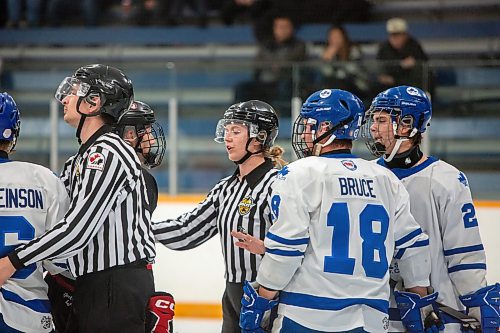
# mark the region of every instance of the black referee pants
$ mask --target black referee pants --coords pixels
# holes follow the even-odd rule
[[[241,301],[243,294],[243,283],[234,283],[226,281],[226,288],[222,300],[223,319],[222,328],[222,333],[241,333],[241,330],[239,326],[239,319],[241,307]]]
[[[116,267],[103,271],[84,275],[77,278],[73,304],[79,333],[144,333],[146,309],[149,298],[154,292],[154,283],[152,269],[148,269],[146,261],[138,261],[131,264]]]

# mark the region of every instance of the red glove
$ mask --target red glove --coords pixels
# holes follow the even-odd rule
[[[155,292],[151,297],[149,301],[148,306],[146,317],[146,333],[173,333],[173,322],[175,302],[173,297],[171,294],[164,292]]]

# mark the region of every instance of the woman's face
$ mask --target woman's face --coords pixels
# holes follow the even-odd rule
[[[244,157],[247,152],[246,147],[248,139],[248,129],[246,125],[240,124],[231,123],[224,126],[224,139],[226,150],[228,154],[228,158],[232,161],[237,161]]]
[[[328,38],[328,44],[337,48],[338,49],[339,49],[345,46],[345,42],[344,37],[342,33],[339,29],[334,29],[330,31]]]

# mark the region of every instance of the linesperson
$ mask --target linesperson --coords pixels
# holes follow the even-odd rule
[[[154,292],[154,282],[150,262],[155,256],[154,237],[150,227],[150,216],[141,164],[133,148],[112,132],[111,126],[130,105],[133,99],[133,89],[131,81],[118,69],[104,65],[90,65],[79,68],[71,77],[64,78],[56,93],[56,98],[64,105],[64,120],[76,129],[76,136],[82,144],[71,166],[70,194],[70,207],[63,220],[44,235],[18,248],[0,261],[0,284],[4,283],[17,270],[45,259],[67,259],[71,273],[77,277],[74,303],[79,333],[118,332],[143,333],[145,329],[145,311],[149,298]]]
[[[153,109],[147,104],[140,101],[134,101],[130,106],[128,110],[121,115],[113,127],[113,132],[117,133],[126,142],[133,147],[137,154],[143,165],[143,172],[148,198],[150,215],[157,208],[158,189],[156,181],[148,170],[161,164],[165,152],[166,144],[163,129],[156,119]],[[73,295],[75,288],[75,278],[67,271],[61,274],[53,275],[49,273],[45,276],[45,280],[49,288],[48,294],[52,307],[51,311],[57,332],[62,332],[67,333],[78,332],[71,314]],[[74,158],[70,158],[65,164],[61,177],[68,186],[67,190],[70,192],[70,188],[69,183],[70,179],[71,165]]]
[[[233,161],[238,166],[234,174],[219,181],[206,197],[195,209],[176,218],[153,224],[153,231],[156,239],[169,248],[175,250],[186,250],[194,248],[204,243],[218,233],[220,234],[225,265],[226,288],[222,299],[223,315],[222,333],[240,332],[239,319],[244,280],[255,280],[257,272],[262,256],[253,254],[235,246],[230,232],[239,229],[262,240],[270,226],[270,209],[268,201],[274,177],[277,173],[269,156],[269,151],[278,133],[278,120],[275,110],[267,103],[255,100],[230,105],[216,127],[215,141],[225,145],[229,160]]]

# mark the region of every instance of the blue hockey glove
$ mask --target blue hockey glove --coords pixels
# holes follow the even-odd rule
[[[240,314],[240,319],[239,323],[242,333],[264,333],[265,331],[260,326],[266,312],[276,306],[278,302],[274,300],[269,300],[258,295],[256,291],[248,281],[244,281],[243,296],[241,302],[242,306]]]
[[[465,295],[459,297],[462,303],[467,307],[467,311],[469,312],[471,308],[478,307],[480,311],[480,318],[482,330],[483,333],[495,333],[499,331],[500,323],[500,284],[496,283],[495,285],[484,287],[471,294]]]
[[[435,303],[438,295],[437,291],[427,296],[422,297],[417,294],[409,292],[404,292],[394,291],[395,297],[402,321],[409,333],[435,333],[444,330],[444,324],[437,314],[437,307]]]

